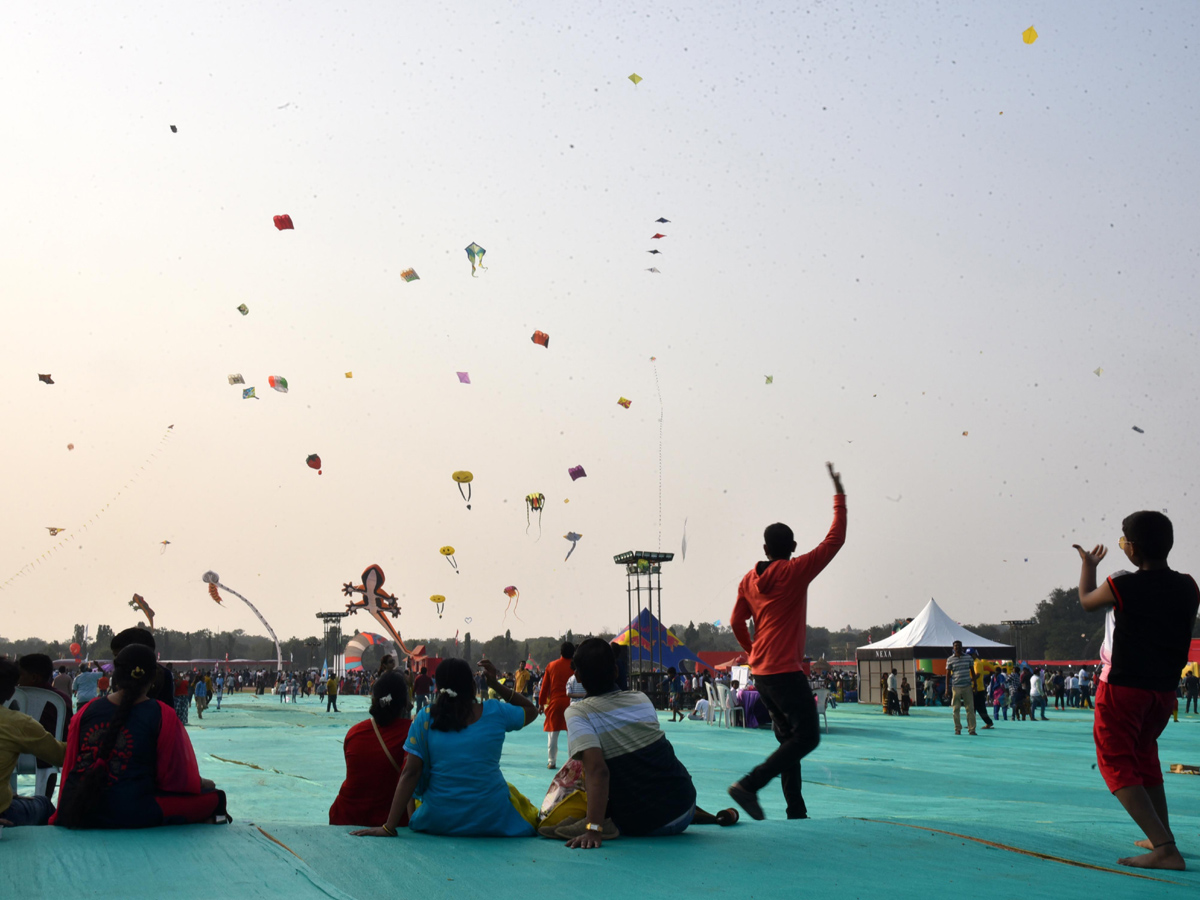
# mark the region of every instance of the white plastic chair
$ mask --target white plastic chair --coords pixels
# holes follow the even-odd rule
[[[57,711],[57,719],[54,737],[60,741],[64,740],[69,718],[65,701],[56,692],[46,689],[30,687],[17,687],[14,693],[15,707],[38,722],[46,705],[53,706]],[[20,754],[10,780],[14,796],[17,792],[17,775],[35,775],[35,795],[51,796],[54,788],[48,788],[50,776],[54,774],[56,783],[61,775],[61,767],[37,768],[37,758],[31,754]]]
[[[721,688],[725,710],[727,727],[733,727],[735,716],[740,716],[742,727],[746,727],[745,709],[740,704],[736,696],[730,687],[722,685]]]
[[[725,709],[724,704],[720,698],[719,690],[722,686],[717,684],[715,690],[713,684],[706,684],[706,689],[709,701],[709,711],[708,724],[713,724],[719,720],[719,724],[724,725],[725,721]]]
[[[822,687],[815,692],[815,700],[818,716],[824,720],[825,732],[828,733],[828,723],[826,711],[829,691]]]

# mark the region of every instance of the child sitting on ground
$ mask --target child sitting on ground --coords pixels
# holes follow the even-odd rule
[[[587,698],[565,710],[569,756],[583,762],[587,800],[587,818],[565,823],[544,836],[568,839],[567,847],[588,849],[602,846],[603,838],[613,839],[620,834],[632,836],[664,836],[682,833],[690,824],[732,825],[739,819],[738,811],[729,808],[714,816],[695,806],[696,792],[689,773],[676,757],[673,748],[659,726],[657,713],[646,694],[622,691],[617,687],[618,667],[612,647],[602,639],[590,638],[577,647],[573,659],[576,676],[587,690]]]
[[[1089,552],[1074,544],[1083,562],[1078,589],[1081,606],[1088,611],[1108,609],[1101,658],[1104,664],[1095,699],[1094,737],[1100,770],[1107,786],[1147,837],[1135,843],[1150,852],[1118,860],[1121,864],[1135,867],[1183,870],[1186,865],[1171,833],[1157,743],[1174,706],[1179,673],[1187,662],[1190,640],[1200,602],[1200,590],[1192,576],[1170,570],[1166,559],[1173,545],[1173,526],[1165,514],[1142,510],[1124,518],[1119,545],[1138,571],[1116,573],[1096,588],[1096,568],[1108,551],[1102,544]]]

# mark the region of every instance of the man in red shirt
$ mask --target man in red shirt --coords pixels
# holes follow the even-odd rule
[[[806,636],[807,587],[844,545],[846,529],[846,501],[839,474],[829,462],[827,468],[835,486],[833,525],[824,540],[811,552],[792,559],[797,546],[791,529],[781,522],[768,526],[764,533],[766,560],[761,562],[742,579],[730,624],[741,646],[747,651],[756,686],[770,713],[779,748],[761,764],[729,788],[729,794],[754,820],[766,817],[755,795],[779,774],[790,820],[808,818],[802,794],[800,760],[819,745],[819,723],[814,698],[802,667]],[[756,627],[753,641],[745,622],[752,618]]]

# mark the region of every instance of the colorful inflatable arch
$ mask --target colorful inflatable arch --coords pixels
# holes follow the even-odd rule
[[[347,672],[362,669],[362,654],[366,647],[372,645],[385,645],[385,652],[389,652],[396,657],[396,652],[393,642],[389,639],[378,634],[370,633],[358,633],[346,645],[344,657],[344,667]]]

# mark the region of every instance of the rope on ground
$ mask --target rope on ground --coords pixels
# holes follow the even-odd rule
[[[290,853],[302,862],[306,862],[297,854],[289,847],[261,827],[256,825],[257,830],[267,838]]]
[[[1184,883],[1083,862],[1020,848],[967,835],[907,823],[858,817],[850,817],[861,821],[878,824],[886,824],[915,829],[954,837],[978,843],[993,848],[1067,865],[1131,877],[1182,886],[1189,886]]]
[[[260,771],[269,772],[312,782],[312,780],[305,777],[284,772],[274,768],[265,768],[256,764],[225,758],[215,754],[207,754],[212,758],[223,762],[240,765]]]

